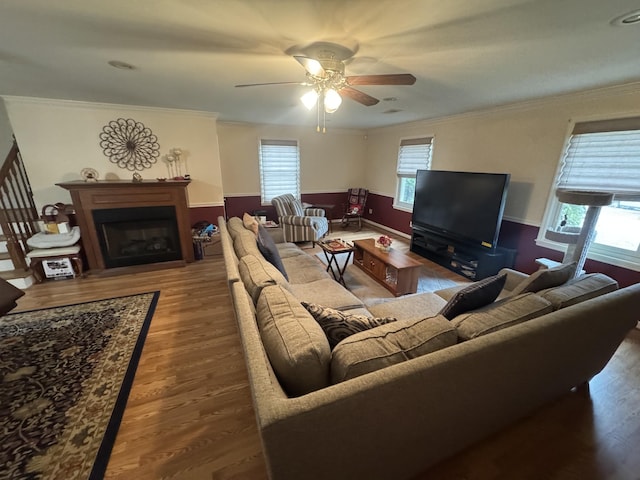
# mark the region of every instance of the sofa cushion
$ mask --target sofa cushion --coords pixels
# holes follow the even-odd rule
[[[288,394],[294,396],[303,395],[312,391],[326,387],[329,383],[329,373],[331,354],[327,339],[320,326],[306,310],[290,293],[280,286],[270,286],[263,289],[256,307],[256,317],[262,341],[269,360],[282,386]]]
[[[272,238],[267,231],[262,225],[257,225],[257,245],[264,258],[281,272],[285,279],[289,280],[286,270],[284,266],[278,250]]]
[[[340,342],[333,351],[331,362],[331,383],[337,383],[442,349],[457,344],[456,331],[445,317],[439,315],[434,317],[408,321],[399,321],[387,324],[362,332],[353,335]]]
[[[356,333],[371,329],[384,324],[395,322],[397,318],[389,317],[377,318],[358,314],[354,314],[349,311],[344,312],[331,308],[304,302],[301,303],[319,324],[327,337],[331,350],[342,340]]]
[[[241,219],[237,217],[231,217],[227,222],[227,228],[231,236],[234,240],[240,231],[246,230]]]
[[[234,249],[239,259],[249,254],[260,256],[261,254],[259,249],[257,245],[257,241],[256,236],[251,231],[246,229],[243,226],[242,230],[237,231],[233,242],[234,244]]]
[[[276,243],[276,248],[277,248],[282,259],[283,259],[295,256],[307,256],[307,254],[300,249],[295,243],[289,242],[283,243]]]
[[[407,295],[368,307],[371,314],[377,317],[394,317],[401,321],[408,320],[417,320],[437,315],[447,302],[441,297],[430,292],[425,292],[412,295]]]
[[[244,227],[252,232],[256,235],[258,235],[259,226],[260,226],[258,222],[255,217],[245,212],[242,219]]]
[[[263,258],[252,255],[246,255],[240,259],[238,266],[240,277],[252,299],[256,304],[263,288],[276,284],[285,286],[287,289],[287,282],[283,275],[272,265]]]
[[[294,283],[290,283],[288,288],[299,301],[303,302],[319,304],[339,310],[348,310],[363,307],[362,301],[346,289],[341,284],[330,278],[325,278],[311,282],[298,284]]]
[[[456,329],[460,340],[467,340],[499,330],[547,314],[553,310],[550,302],[533,293],[530,292],[501,300],[473,311],[459,315],[453,319],[451,323]]]
[[[506,280],[506,274],[493,275],[482,280],[475,282],[459,291],[449,300],[439,313],[450,320],[465,312],[476,309],[491,303],[496,299],[503,288]]]
[[[572,262],[548,269],[541,269],[535,272],[518,284],[512,291],[512,295],[516,295],[528,292],[537,292],[541,290],[558,286],[564,284],[574,276],[578,262]]]
[[[550,301],[555,310],[579,303],[588,299],[593,298],[619,289],[617,281],[601,273],[591,273],[582,275],[560,286],[539,291],[538,295]]]
[[[290,274],[289,281],[296,284],[312,282],[318,280],[330,278],[330,274],[326,272],[325,267],[315,258],[309,255],[306,254],[302,255],[288,257],[283,259],[283,263],[285,267]]]

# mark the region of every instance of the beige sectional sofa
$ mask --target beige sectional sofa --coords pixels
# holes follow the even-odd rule
[[[270,479],[408,479],[435,463],[511,423],[576,387],[584,385],[604,367],[626,335],[639,319],[640,284],[618,290],[616,282],[602,274],[589,274],[541,291],[519,292],[527,275],[508,270],[506,284],[496,301],[448,320],[439,314],[460,288],[411,295],[368,306],[329,276],[319,261],[292,244],[276,244],[287,278],[264,258],[261,240],[237,218],[219,218],[226,270],[249,376],[256,416]],[[345,314],[376,318],[393,317],[398,320],[349,336],[330,349],[324,332],[304,305],[308,303],[334,308]]]

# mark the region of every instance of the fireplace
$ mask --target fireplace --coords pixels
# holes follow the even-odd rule
[[[92,182],[75,181],[56,184],[70,192],[81,232],[81,238],[90,273],[105,274],[125,273],[135,270],[181,266],[194,261],[194,254],[188,207],[187,192],[188,181],[165,181],[145,180],[141,182],[115,180]]]
[[[108,209],[94,210],[92,213],[98,236],[100,247],[106,268],[121,267],[179,260],[181,259],[179,232],[176,220],[175,208],[171,206],[161,206],[159,207],[143,207]]]

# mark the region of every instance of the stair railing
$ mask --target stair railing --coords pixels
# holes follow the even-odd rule
[[[14,137],[14,142],[10,151],[0,169],[0,226],[6,242],[8,252],[15,269],[29,270],[26,260],[26,254],[31,250],[25,241],[39,231],[37,223],[39,216],[33,198],[31,187],[17,143]]]

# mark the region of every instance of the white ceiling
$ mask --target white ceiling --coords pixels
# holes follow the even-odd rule
[[[319,40],[339,43],[357,51],[347,66],[347,75],[401,73],[411,73],[418,78],[414,86],[365,86],[357,88],[381,100],[379,104],[368,108],[348,99],[327,121],[327,127],[368,128],[465,112],[486,107],[597,87],[640,81],[640,24],[616,27],[610,23],[614,18],[640,8],[636,0],[154,0],[0,0],[0,94],[189,109],[217,112],[220,120],[291,125],[316,125],[316,114],[305,109],[298,99],[306,88],[294,85],[235,88],[235,84],[305,80],[305,70],[287,53]],[[135,65],[135,70],[118,70],[107,64],[112,59]],[[382,101],[386,97],[396,97],[397,101]]]

